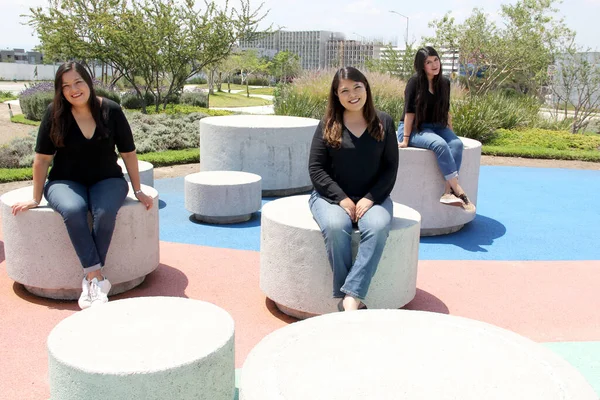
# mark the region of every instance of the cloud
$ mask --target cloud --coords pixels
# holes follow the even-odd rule
[[[372,0],[358,0],[348,4],[344,9],[344,11],[351,14],[370,15],[381,15],[383,11],[379,8],[377,8]]]

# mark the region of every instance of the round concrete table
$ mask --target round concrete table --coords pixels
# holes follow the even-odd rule
[[[308,203],[309,195],[301,195],[274,200],[264,205],[261,212],[260,289],[277,305],[282,312],[297,318],[303,318],[336,311],[340,299],[332,299],[332,288],[333,276],[326,252],[322,234],[310,211]],[[416,293],[416,286],[418,259],[420,217],[417,211],[394,202],[393,218],[390,232],[376,272],[373,277],[364,303],[370,308],[399,308],[411,301]],[[352,236],[353,258],[355,258],[360,240],[360,233],[356,230]]]
[[[80,295],[83,270],[69,237],[62,217],[48,206],[44,197],[39,207],[20,213],[15,216],[11,215],[11,205],[17,202],[32,199],[33,186],[29,186],[6,193],[0,197],[7,274],[13,280],[24,285],[27,290],[38,296],[60,299],[77,299]],[[146,276],[159,266],[158,192],[151,187],[142,185],[143,191],[153,199],[153,206],[149,211],[136,199],[131,188],[123,205],[117,215],[116,224],[103,273],[112,283],[111,295],[118,294],[141,284]]]
[[[243,366],[240,388],[240,400],[296,400],[317,399],[340,400],[400,400],[597,400],[598,396],[580,373],[563,359],[537,343],[509,331],[481,322],[459,317],[429,312],[398,310],[365,310],[324,315],[289,325],[268,335],[250,352]]]
[[[399,149],[399,167],[396,182],[391,195],[392,200],[415,209],[421,214],[421,236],[442,235],[458,231],[467,223],[473,220],[477,214],[466,212],[460,207],[441,204],[439,200],[444,191],[445,181],[439,169],[435,155],[432,151],[413,147]],[[459,173],[459,182],[473,203],[477,205],[478,184],[481,153],[481,143],[475,140],[461,137],[464,146],[462,163]]]
[[[138,160],[138,166],[140,177],[141,184],[153,187],[154,183],[153,164],[145,161]],[[124,163],[122,159],[118,159],[117,163],[118,163],[121,168],[125,178],[130,183],[130,178]]]
[[[232,400],[235,392],[234,351],[234,321],[226,311],[212,304],[192,299],[171,297],[144,297],[115,301],[74,314],[61,321],[51,332],[48,339],[50,393],[53,400],[109,399],[156,400],[172,399],[185,400]]]
[[[202,222],[220,224],[229,224],[247,221],[251,218],[252,214],[261,208],[261,177],[255,174],[236,171],[207,171],[187,175],[184,180],[185,205],[186,209],[194,214],[195,219]]]
[[[203,118],[200,122],[201,171],[241,171],[254,173],[262,177],[262,186],[263,196],[284,196],[304,192],[312,187],[308,172],[308,160],[311,142],[319,121],[314,119],[284,116],[250,115],[213,117]]]

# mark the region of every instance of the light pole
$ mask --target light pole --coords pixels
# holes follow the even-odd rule
[[[409,27],[409,17],[406,16],[396,11],[391,10],[388,12],[396,14],[402,17],[406,18],[406,28],[405,43],[405,47],[407,47],[408,41],[409,35],[408,37]]]

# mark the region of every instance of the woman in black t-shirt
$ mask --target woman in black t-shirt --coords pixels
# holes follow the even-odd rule
[[[347,67],[339,70],[334,77],[330,90],[325,119],[319,123],[313,138],[309,160],[309,174],[315,190],[309,200],[310,209],[324,236],[326,249],[333,272],[333,298],[343,298],[338,307],[348,311],[358,309],[362,304],[382,254],[389,231],[393,213],[393,205],[389,196],[395,183],[398,166],[398,151],[393,120],[389,115],[375,110],[369,84],[365,76],[355,68]],[[361,240],[356,258],[353,264],[351,240],[354,225],[359,227]]]
[[[54,101],[48,108],[39,128],[33,166],[33,199],[14,204],[12,208],[13,215],[37,207],[44,195],[49,205],[63,217],[70,238],[83,268],[82,293],[79,299],[79,305],[82,309],[107,302],[111,283],[101,275],[114,229],[117,212],[125,200],[129,187],[117,162],[116,146],[125,164],[136,197],[149,210],[153,204],[152,199],[141,191],[137,157],[130,127],[119,105],[108,99],[96,97],[91,77],[83,66],[73,61],[60,66],[56,72]],[[88,226],[88,209],[93,218],[92,232]],[[51,163],[53,163],[47,182],[44,186]]]
[[[453,133],[451,117],[449,113],[450,101],[450,81],[442,75],[442,67],[438,54],[434,48],[428,46],[418,50],[414,62],[415,75],[408,80],[405,90],[405,104],[403,116],[398,128],[398,147],[403,148],[408,146],[422,148],[431,150],[435,153],[439,167],[446,182],[443,194],[440,199],[441,204],[459,206],[468,212],[475,212],[475,207],[471,202],[459,183],[459,174],[462,158],[463,146],[462,141]]]

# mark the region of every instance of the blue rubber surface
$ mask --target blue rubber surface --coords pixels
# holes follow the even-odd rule
[[[457,233],[437,237],[421,238],[419,259],[427,260],[600,260],[600,207],[600,171],[565,169],[483,166],[480,171],[477,218]],[[250,222],[232,225],[212,225],[193,222],[184,206],[184,178],[156,179],[155,186],[161,198],[160,223],[160,240],[216,247],[260,251],[260,213],[256,214]],[[272,199],[263,199],[263,203]]]

